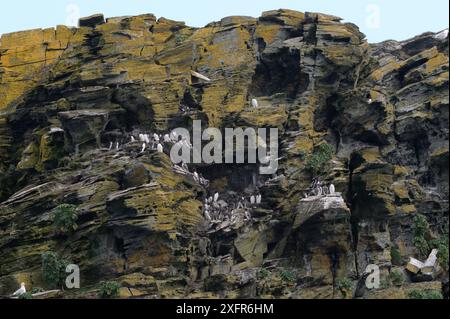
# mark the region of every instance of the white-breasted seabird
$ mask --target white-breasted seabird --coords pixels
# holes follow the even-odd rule
[[[252,99],[252,104],[253,108],[258,108],[259,105],[257,100],[256,99]]]
[[[116,141],[116,148],[115,146],[116,150],[119,150],[120,147],[118,146],[120,146],[118,141],[117,143]]]
[[[154,141],[159,142],[160,140],[160,138],[158,134],[154,133],[153,136]]]
[[[135,136],[131,136],[131,142],[134,143],[136,141],[134,137]]]
[[[217,191],[214,196],[214,202],[217,202],[219,198],[219,194]]]
[[[250,202],[252,205],[256,203],[256,199],[254,195],[253,194],[250,198]]]
[[[146,148],[146,143],[143,143],[141,152],[139,153],[144,153],[144,152]]]
[[[139,134],[139,138],[140,142],[145,142],[145,138],[144,134]]]
[[[113,142],[110,142],[109,150],[112,150],[113,144]]]
[[[193,174],[194,180],[197,182],[199,182],[200,178],[199,180],[199,176],[197,172],[195,171]]]
[[[335,194],[335,185],[333,184],[332,183],[329,187],[330,194],[333,195]]]
[[[258,195],[257,195],[256,199],[256,203],[259,204],[261,204],[262,200],[262,195],[260,194]]]
[[[163,146],[160,144],[158,144],[157,147],[157,152],[159,153],[163,153]]]
[[[22,281],[21,286],[17,291],[13,293],[13,296],[20,296],[26,293],[26,291],[25,282],[24,284]]]
[[[205,218],[209,221],[211,221],[211,217],[208,210],[205,210]]]

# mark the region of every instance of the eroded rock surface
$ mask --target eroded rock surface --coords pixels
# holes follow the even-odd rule
[[[121,282],[120,296],[145,298],[186,297],[341,298],[338,283],[343,277],[357,283],[370,263],[379,266],[385,282],[395,267],[404,267],[411,256],[420,258],[414,237],[414,215],[424,215],[430,226],[430,241],[448,233],[449,93],[448,39],[429,32],[406,41],[369,44],[356,25],[323,14],[278,10],[263,13],[261,17],[228,17],[199,29],[150,14],[106,19],[99,15],[81,19],[79,28],[34,30],[2,35],[0,53],[0,296],[14,291],[22,280],[29,287],[45,287],[41,274],[41,253],[51,250],[81,266],[83,292],[70,292],[70,296],[93,297],[100,281],[111,280]],[[179,126],[190,128],[193,120],[201,120],[204,127],[279,127],[280,167],[277,176],[259,177],[257,165],[191,165],[211,183],[206,187],[175,171],[167,154],[150,151],[139,154],[140,145],[128,144],[130,135],[142,131],[164,134]],[[263,205],[251,210],[252,220],[207,227],[203,212],[204,199],[218,191],[227,202],[257,190],[263,195]],[[51,210],[62,203],[77,205],[78,229],[72,234],[61,237],[52,229]],[[436,280],[430,283],[412,284],[406,275],[405,288],[384,287],[357,296],[406,298],[411,287],[436,290],[448,277],[448,264]],[[308,158],[325,142],[333,147],[333,158],[316,174],[308,167]],[[324,183],[336,185],[336,195],[303,198],[313,179],[320,177]],[[251,108],[251,99],[256,98],[260,107]],[[199,73],[211,81],[192,76]]]

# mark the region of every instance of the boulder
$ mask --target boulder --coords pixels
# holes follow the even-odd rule
[[[242,16],[228,17],[200,29],[149,14],[108,19],[100,15],[80,19],[80,28],[57,27],[1,35],[0,56],[0,294],[9,294],[23,282],[29,287],[45,287],[41,282],[41,252],[55,249],[66,259],[80,264],[84,290],[62,292],[62,297],[97,298],[99,281],[113,280],[122,284],[122,297],[225,298],[339,298],[335,285],[340,278],[356,283],[368,264],[379,265],[382,278],[388,275],[393,263],[400,265],[416,252],[413,216],[425,213],[430,226],[426,240],[439,238],[448,224],[448,42],[445,35],[430,32],[406,41],[389,41],[369,44],[356,26],[335,16],[275,9],[256,19]],[[140,142],[130,143],[132,134],[137,141],[140,133],[168,134],[175,126],[189,129],[196,118],[211,127],[279,128],[279,171],[270,177],[258,174],[258,164],[193,164],[188,167],[211,181],[207,187],[175,170],[169,156],[148,149],[142,154]],[[204,198],[219,191],[223,211],[235,208],[237,199],[259,193],[263,195],[262,206],[248,208],[252,218],[244,221],[245,210],[239,211],[236,223],[208,224],[204,217]],[[77,230],[66,239],[53,233],[51,210],[62,203],[77,205]],[[413,282],[448,277],[448,271],[440,271],[433,254],[425,264],[413,259],[407,267]],[[411,285],[406,280],[401,286],[357,293],[363,297],[407,297],[410,289],[436,289],[440,282]],[[341,194],[303,198],[317,178],[329,186],[332,182]],[[324,143],[330,144],[330,156],[315,152]],[[121,143],[119,151],[108,149],[110,141]],[[250,107],[253,97],[260,103],[257,109]]]
[[[433,249],[426,261],[425,261],[422,270],[421,268],[422,273],[432,273],[435,271],[438,264],[438,259],[437,257],[438,251],[437,249]]]
[[[332,195],[318,196],[314,196],[302,199],[299,203],[297,207],[297,212],[295,220],[293,226],[293,230],[299,227],[307,221],[320,213],[320,218],[336,218],[337,216],[344,217],[349,217],[350,211],[342,197],[341,193],[336,193]]]
[[[81,18],[79,20],[79,27],[88,27],[93,28],[97,26],[98,25],[105,23],[105,19],[103,14],[95,14],[90,16]]]
[[[423,268],[424,267],[424,263],[416,259],[411,257],[406,267],[407,270],[414,274],[418,274]]]

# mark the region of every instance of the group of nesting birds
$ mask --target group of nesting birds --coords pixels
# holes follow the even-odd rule
[[[235,224],[241,217],[245,221],[251,220],[252,216],[250,210],[256,206],[261,205],[262,201],[262,195],[260,194],[252,195],[248,198],[242,197],[237,201],[229,203],[222,199],[219,199],[220,197],[219,193],[215,193],[214,196],[209,197],[204,200],[204,216],[206,220],[210,225],[224,222],[229,221],[231,225]]]
[[[204,217],[210,223],[220,223],[224,221],[228,221],[232,224],[236,223],[239,217],[239,212],[243,212],[244,221],[249,221],[252,217],[249,209],[262,204],[262,194],[252,195],[248,198],[243,197],[236,203],[230,205],[223,200],[219,200],[220,196],[219,193],[204,200]],[[192,149],[192,145],[188,142],[186,138],[178,139],[178,135],[174,132],[170,134],[161,135],[155,134],[138,134],[138,140],[142,144],[141,155],[147,149],[155,150],[159,153],[164,153],[163,143],[167,143],[178,144]],[[314,181],[309,194],[305,194],[305,197],[313,196],[332,195],[335,193],[335,186],[331,183],[328,188],[319,181]],[[181,166],[175,165],[174,170],[180,174],[191,175],[195,181],[204,186],[208,186],[209,182],[195,171],[191,173],[187,165],[183,162]],[[21,283],[21,287],[11,296],[18,297],[26,293],[25,283]],[[110,141],[109,150],[120,150],[121,144],[117,141],[115,143]],[[256,99],[252,99],[251,103],[253,108],[258,108],[259,104]],[[137,140],[132,134],[130,138],[130,143],[135,143]],[[186,107],[180,108],[180,111],[187,111]],[[373,103],[370,98],[367,103]]]
[[[142,143],[140,154],[142,154],[148,149],[155,150],[159,153],[163,153],[164,151],[163,143],[178,144],[182,147],[187,147],[190,149],[192,148],[192,144],[184,137],[180,139],[177,133],[173,132],[170,134],[156,134],[158,133],[150,134],[144,134],[140,133],[137,138],[133,135],[130,136],[130,140],[126,144],[139,142]],[[121,148],[121,144],[117,141],[115,143],[111,141],[109,145],[109,149],[110,151],[114,149],[118,152]]]
[[[144,153],[147,149],[151,149],[156,150],[160,153],[163,153],[164,149],[162,144],[161,143],[162,139],[162,135],[158,135],[156,133],[152,135],[148,134],[139,134],[138,136],[138,140],[132,134],[128,143],[132,143],[141,142],[142,146],[140,154]],[[120,143],[117,140],[114,144],[111,140],[109,147],[110,151],[114,149],[117,151],[119,151],[121,147]]]
[[[181,140],[178,139],[178,135],[174,132],[170,133],[172,134],[158,135],[157,133],[151,134],[139,134],[138,139],[142,144],[142,148],[140,153],[144,153],[146,149],[150,149],[155,150],[160,153],[164,153],[164,148],[162,142],[167,143],[181,143],[180,147],[181,146],[185,146],[192,149],[192,144],[188,142],[184,136]],[[109,148],[110,151],[114,149],[119,152],[121,145],[119,141],[114,142],[110,141]],[[180,112],[186,112],[190,110],[190,108],[181,104],[180,105]],[[251,103],[254,108],[258,108],[259,104],[256,99],[252,99]],[[129,143],[135,143],[137,140],[135,136],[131,135]]]
[[[334,195],[336,192],[335,186],[334,184],[330,184],[329,186],[324,185],[322,181],[314,180],[311,186],[309,193],[303,195],[306,198],[310,196],[317,196]]]
[[[210,182],[195,170],[192,172],[190,171],[188,165],[184,162],[180,165],[174,165],[174,171],[177,173],[182,175],[189,176],[194,180],[194,182],[198,183],[203,186],[208,187]]]

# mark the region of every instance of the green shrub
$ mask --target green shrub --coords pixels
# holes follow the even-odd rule
[[[68,204],[62,204],[52,210],[52,217],[54,229],[58,232],[64,233],[68,233],[76,230],[78,226],[77,225],[76,220],[77,222],[76,206]]]
[[[420,258],[427,258],[428,255],[430,251],[429,245],[426,239],[422,237],[415,237],[413,241],[414,246],[417,248]]]
[[[414,229],[414,238],[413,242],[419,253],[421,258],[427,258],[429,253],[433,249],[438,249],[438,259],[441,266],[448,272],[449,266],[449,244],[448,227],[444,230],[444,234],[438,239],[430,240],[426,240],[426,236],[430,231],[430,227],[428,222],[425,216],[419,214],[414,217],[413,221]]]
[[[100,292],[99,294],[101,298],[114,298],[118,296],[119,294],[119,290],[121,287],[122,286],[118,283],[113,281],[109,281],[105,282],[102,282],[100,286]]]
[[[429,224],[425,216],[421,214],[417,214],[413,219],[413,231],[414,237],[413,242],[418,251],[421,258],[426,258],[430,252],[430,248],[428,243],[426,239],[426,235],[429,231]]]
[[[438,255],[439,264],[444,270],[448,271],[449,256],[448,237],[441,237],[440,239],[436,239],[431,241],[430,244],[431,247],[438,250]]]
[[[409,291],[408,297],[411,299],[443,299],[443,296],[441,292],[437,290],[414,290],[410,292]]]
[[[414,230],[415,235],[421,236],[425,236],[425,235],[429,230],[429,224],[425,216],[421,214],[418,214],[413,218]]]
[[[187,35],[182,34],[178,34],[176,35],[175,36],[175,40],[177,44],[180,44],[188,39],[190,37]]]
[[[295,274],[288,270],[283,270],[280,272],[280,276],[283,281],[288,282],[296,282],[296,278]]]
[[[438,251],[437,258],[438,256],[439,263],[441,267],[447,271],[449,270],[449,239],[448,234],[444,234],[441,238],[430,241],[430,247],[433,249],[437,249]]]
[[[398,287],[402,285],[404,281],[404,278],[402,273],[398,271],[392,271],[389,276],[390,277],[390,281],[396,286],[398,286]]]
[[[351,291],[353,287],[353,283],[351,279],[349,278],[337,278],[335,282],[335,288],[341,292],[343,298],[346,298],[348,293],[351,292]]]
[[[42,273],[44,281],[49,285],[53,287],[61,287],[64,283],[66,277],[66,273],[65,271],[68,264],[70,264],[69,262],[63,259],[60,259],[56,253],[50,251],[44,253],[41,255],[42,267]]]
[[[334,151],[333,147],[329,144],[328,143],[324,143],[316,147],[313,153],[314,154],[309,155],[307,159],[306,168],[310,170],[315,174],[317,174],[321,172],[324,168],[327,163],[333,158]]]
[[[391,247],[391,261],[393,265],[400,266],[403,264],[403,260],[400,254],[399,250],[394,247]]]
[[[391,287],[391,281],[387,278],[384,278],[380,279],[380,288],[383,289],[387,289]]]
[[[22,294],[17,298],[19,299],[33,299],[32,293],[28,292],[25,292],[27,293]]]
[[[36,287],[32,289],[31,292],[32,294],[41,293],[45,291],[44,289],[39,287]]]
[[[267,269],[263,268],[261,268],[258,273],[258,278],[260,279],[264,279],[268,277],[270,273]]]

